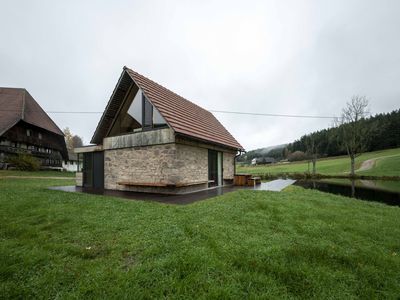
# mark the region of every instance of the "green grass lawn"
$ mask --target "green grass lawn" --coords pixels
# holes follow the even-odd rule
[[[0,179],[0,298],[128,298],[132,299],[149,298],[234,298],[238,299],[251,298],[390,299],[398,299],[400,292],[400,208],[377,203],[366,202],[291,186],[283,192],[239,191],[185,206],[178,206],[48,190],[49,185],[72,184],[74,180]]]
[[[400,176],[400,148],[392,149],[365,153],[356,158],[356,169],[358,169],[363,161],[371,159],[377,159],[376,163],[372,169],[365,171],[355,172],[360,175],[383,176]],[[295,162],[293,163],[287,163],[270,165],[254,166],[243,167],[239,166],[236,168],[238,173],[260,174],[289,173],[303,173],[308,171],[308,162]],[[350,159],[346,156],[339,157],[336,157],[321,159],[317,162],[317,173],[327,175],[342,175],[350,172]],[[310,171],[312,167],[310,163]]]
[[[393,156],[384,157],[376,159],[376,163],[372,169],[358,172],[358,174],[363,175],[385,174],[387,175],[385,176],[400,176],[400,154],[398,155],[393,154]]]
[[[70,172],[50,171],[28,171],[8,170],[0,170],[0,177],[9,176],[23,176],[44,177],[71,177],[71,178],[75,177],[75,173],[74,172]]]

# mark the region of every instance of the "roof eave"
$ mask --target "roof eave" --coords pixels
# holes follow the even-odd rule
[[[245,150],[240,144],[240,147],[229,145],[208,140],[200,138],[190,135],[182,133],[177,132],[176,135],[184,138],[202,142],[206,144],[208,144],[215,145],[224,148],[226,148],[237,151],[245,151]]]

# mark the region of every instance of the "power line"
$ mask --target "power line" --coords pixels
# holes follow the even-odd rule
[[[215,110],[209,110],[210,112],[219,113],[231,114],[246,115],[260,116],[275,117],[299,118],[303,118],[324,119],[335,119],[335,117],[333,116],[328,116],[306,115],[302,115],[280,114],[263,113],[245,112],[233,111]],[[104,112],[100,111],[45,111],[46,113],[51,114],[101,114]],[[20,110],[1,110],[0,108],[0,111],[8,111],[13,112],[18,111]]]
[[[299,115],[281,114],[277,114],[261,113],[245,112],[229,111],[213,110],[209,110],[210,112],[223,113],[232,114],[251,115],[262,116],[277,117],[281,117],[300,118],[314,118],[333,119],[337,117],[331,116],[326,116],[306,115]]]

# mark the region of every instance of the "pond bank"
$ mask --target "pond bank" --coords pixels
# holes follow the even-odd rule
[[[308,189],[313,189],[333,194],[336,194],[357,199],[384,203],[389,205],[400,206],[400,181],[365,180],[333,179],[321,179],[317,180],[311,179],[301,179],[296,181],[295,185]]]
[[[334,175],[318,174],[314,175],[309,173],[266,173],[262,174],[252,174],[252,175],[261,177],[262,180],[269,180],[282,178],[284,179],[288,178],[295,179],[316,179],[314,180],[323,179],[351,179],[358,180],[356,179],[367,180],[383,180],[396,181],[400,181],[400,176],[381,176],[359,175],[351,176],[346,174],[342,175]]]

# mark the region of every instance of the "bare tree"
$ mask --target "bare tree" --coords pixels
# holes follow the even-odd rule
[[[63,131],[65,140],[66,142],[67,149],[71,152],[74,148],[79,147],[83,145],[83,142],[81,137],[77,135],[73,135],[68,127],[66,127]]]
[[[351,100],[342,111],[341,117],[336,120],[336,125],[338,125],[339,141],[340,145],[344,148],[351,160],[351,176],[354,177],[355,173],[355,158],[362,154],[366,149],[367,134],[368,136],[367,128],[362,121],[369,115],[368,108],[369,102],[365,96],[360,96],[356,95],[351,98]]]
[[[313,134],[311,134],[307,136],[305,141],[306,147],[306,152],[307,156],[312,163],[312,173],[314,177],[316,174],[316,165],[318,157],[318,146],[316,143],[315,138]]]
[[[81,137],[77,135],[74,135],[72,138],[72,144],[73,148],[82,147],[83,145],[83,141]]]
[[[72,148],[72,140],[73,136],[69,128],[70,127],[66,127],[63,131],[66,144],[68,150],[71,150]]]

